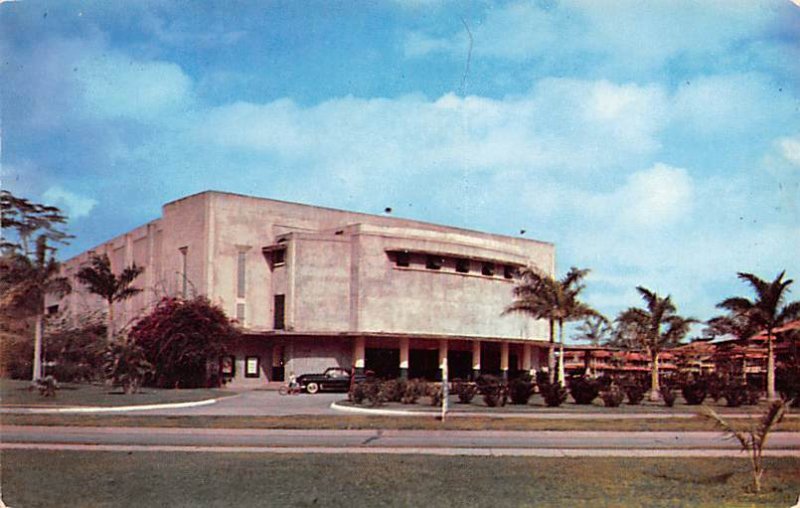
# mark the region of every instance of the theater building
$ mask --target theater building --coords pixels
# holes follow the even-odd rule
[[[502,314],[511,299],[517,268],[532,265],[550,274],[554,273],[555,249],[550,243],[473,231],[380,215],[371,215],[227,193],[208,191],[164,204],[161,217],[64,262],[62,271],[72,281],[74,291],[59,304],[74,314],[104,308],[104,302],[85,291],[74,276],[93,254],[108,254],[114,273],[133,263],[146,268],[135,284],[145,291],[116,306],[117,327],[130,322],[164,296],[204,294],[238,322],[244,334],[240,343],[231,345],[231,356],[221,363],[232,387],[254,386],[335,366],[371,370],[382,376],[438,378],[446,360],[450,378],[467,378],[483,371],[505,375],[546,365],[547,325],[524,316]]]

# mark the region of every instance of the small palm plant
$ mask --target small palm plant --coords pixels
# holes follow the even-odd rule
[[[145,357],[144,350],[129,338],[123,336],[109,346],[104,357],[104,370],[107,378],[112,382],[113,386],[118,386],[123,388],[125,394],[136,393],[146,377],[154,372],[154,367]]]
[[[766,444],[769,433],[780,423],[786,413],[786,405],[781,399],[772,402],[759,421],[751,423],[750,428],[742,430],[738,429],[724,419],[712,409],[706,406],[702,415],[711,420],[725,433],[739,441],[743,451],[748,452],[752,469],[754,492],[759,493],[761,489],[761,480],[764,470],[762,459],[763,450]]]

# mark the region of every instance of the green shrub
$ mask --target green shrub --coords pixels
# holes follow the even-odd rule
[[[425,381],[414,379],[405,382],[405,389],[401,398],[400,402],[404,404],[415,404],[421,396],[425,395],[427,388]]]
[[[534,391],[534,384],[530,374],[525,373],[520,376],[510,381],[508,387],[509,397],[512,404],[519,405],[524,405],[528,403]]]
[[[125,394],[136,393],[146,377],[154,371],[153,366],[147,361],[143,349],[127,337],[121,337],[108,347],[105,353],[103,366],[106,378],[111,381],[113,386],[122,387]]]
[[[406,381],[401,379],[393,379],[382,382],[380,386],[382,399],[388,402],[401,402],[402,399],[406,391]]]
[[[440,406],[442,403],[442,399],[443,395],[441,383],[431,383],[427,385],[427,391],[426,395],[430,398],[430,402],[431,406]]]
[[[480,395],[481,394],[485,404],[489,407],[502,407],[506,404],[508,396],[508,388],[500,377],[489,375],[481,375],[476,381]]]
[[[362,404],[366,397],[366,393],[364,389],[364,383],[362,382],[352,384],[350,391],[349,391],[348,395],[348,399],[353,403],[358,405]]]
[[[676,399],[676,395],[673,389],[670,385],[666,385],[661,387],[660,392],[665,405],[665,406],[669,407],[673,407]]]
[[[688,405],[700,405],[705,399],[707,395],[707,384],[705,379],[701,378],[690,378],[685,381],[681,389],[682,394]]]
[[[546,405],[549,407],[558,407],[566,401],[568,394],[566,389],[556,382],[551,384],[549,383],[539,385],[540,392],[545,401]]]
[[[619,407],[623,401],[625,396],[624,392],[620,388],[617,384],[612,384],[606,389],[600,392],[600,396],[604,403],[605,407]]]
[[[478,392],[478,386],[474,383],[460,380],[453,383],[453,390],[457,396],[460,403],[465,404],[469,404]]]
[[[382,383],[377,380],[368,380],[363,383],[363,388],[366,400],[372,408],[380,406],[385,402],[384,393],[382,389]]]
[[[722,390],[722,398],[725,398],[727,407],[740,407],[745,403],[748,397],[747,393],[748,389],[746,385],[742,383],[728,383]]]
[[[646,390],[643,386],[636,382],[629,382],[624,386],[624,390],[628,400],[628,405],[639,405],[645,397]]]
[[[576,404],[583,405],[588,405],[592,403],[595,398],[599,395],[600,389],[600,384],[597,380],[584,376],[574,377],[569,380],[569,391]]]

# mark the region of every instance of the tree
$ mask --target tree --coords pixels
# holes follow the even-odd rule
[[[114,303],[123,301],[141,292],[140,288],[130,287],[134,280],[142,273],[144,269],[134,264],[126,268],[117,276],[112,272],[108,256],[104,254],[100,256],[95,255],[91,258],[90,265],[82,268],[77,274],[77,279],[86,286],[91,293],[101,296],[106,302],[108,307],[107,322],[107,342],[111,344],[114,333]]]
[[[47,236],[43,234],[37,238],[34,259],[15,251],[4,253],[0,259],[0,308],[5,317],[13,319],[34,319],[34,349],[32,369],[32,381],[38,381],[42,375],[42,340],[44,328],[45,298],[47,294],[62,296],[72,290],[67,279],[59,275],[60,267],[53,257],[48,257]]]
[[[617,335],[629,344],[633,343],[644,349],[650,360],[651,368],[651,385],[650,400],[657,401],[660,395],[659,376],[659,355],[664,349],[677,345],[689,331],[689,325],[697,321],[691,318],[684,318],[678,315],[670,296],[663,297],[643,287],[639,286],[637,290],[645,301],[646,308],[640,308],[632,307],[620,313],[617,319],[621,330]]]
[[[60,267],[53,257],[55,249],[47,243],[67,243],[69,236],[57,226],[66,223],[66,218],[57,207],[34,203],[24,198],[19,198],[4,189],[0,194],[0,207],[3,235],[0,260],[0,312],[7,318],[20,320],[34,318],[34,346],[32,376],[34,382],[41,377],[42,338],[44,326],[45,298],[47,294],[62,296],[71,290],[68,280],[59,276]]]
[[[230,342],[238,340],[240,334],[219,306],[211,304],[207,298],[201,296],[186,300],[175,298],[163,298],[151,312],[140,319],[132,326],[129,336],[137,346],[142,348],[146,359],[154,368],[153,384],[160,387],[180,387],[185,388],[205,386],[209,383],[208,365],[224,355]]]
[[[578,297],[585,286],[581,282],[590,271],[586,269],[580,269],[573,267],[561,279],[557,279],[533,267],[529,267],[521,271],[519,281],[513,290],[514,302],[506,308],[505,313],[524,313],[536,319],[548,319],[550,335],[549,366],[551,384],[554,380],[553,358],[554,325],[558,325],[559,333],[559,351],[558,380],[560,385],[564,385],[564,348],[563,326],[565,322],[582,319],[597,313],[587,305],[579,301]]]
[[[120,386],[126,394],[136,393],[146,377],[153,373],[154,369],[151,363],[147,361],[145,354],[142,348],[129,338],[125,337],[109,345],[105,353],[103,365],[106,377],[112,381],[113,386]]]
[[[607,318],[600,314],[595,314],[585,318],[581,324],[577,328],[575,338],[579,340],[588,340],[592,346],[598,346],[610,340],[613,332],[613,328]]]
[[[782,420],[786,412],[786,406],[783,401],[777,400],[772,402],[762,416],[757,425],[751,425],[746,430],[738,429],[710,408],[705,407],[702,415],[715,423],[715,425],[727,434],[739,441],[743,451],[749,452],[755,493],[759,493],[761,489],[761,480],[764,470],[762,456],[769,434]]]
[[[720,302],[716,307],[728,310],[731,314],[730,319],[744,319],[748,326],[748,336],[754,334],[756,330],[766,332],[768,349],[767,364],[767,396],[769,400],[776,400],[775,381],[775,367],[774,344],[775,329],[800,316],[800,301],[796,301],[783,305],[785,299],[793,280],[783,280],[786,271],[782,271],[773,281],[768,282],[750,273],[738,272],[738,277],[749,284],[755,292],[755,300],[742,297],[732,297]]]
[[[25,257],[30,257],[33,253],[32,243],[37,241],[33,238],[39,233],[38,237],[44,236],[48,240],[54,243],[65,243],[71,236],[60,230],[57,225],[66,223],[66,217],[57,207],[34,203],[24,198],[16,197],[8,191],[2,190],[0,194],[0,212],[2,216],[2,229],[15,231],[18,242],[9,241],[9,237],[5,235],[0,246],[3,250],[12,251],[20,250]]]

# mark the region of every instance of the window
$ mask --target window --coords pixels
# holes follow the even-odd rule
[[[442,268],[443,262],[443,258],[439,256],[432,255],[428,255],[426,259],[426,269],[438,270]]]
[[[495,273],[495,266],[493,263],[485,262],[487,263],[483,263],[481,273],[486,276],[493,276]]]
[[[274,324],[273,328],[276,330],[281,330],[285,329],[285,295],[281,294],[275,294],[274,297]]]
[[[55,304],[47,307],[47,315],[54,315],[58,313],[59,309],[59,305]]]
[[[272,251],[272,262],[273,266],[281,266],[285,264],[286,260],[286,248],[279,248],[281,249],[276,249]]]
[[[245,321],[245,304],[243,303],[238,303],[236,306],[236,319],[239,323],[240,324],[244,325]]]
[[[505,265],[504,268],[504,278],[509,279],[513,279],[516,273],[516,268],[513,268],[515,267],[509,265]]]
[[[239,251],[237,261],[237,298],[245,298],[246,282],[246,251]]]
[[[247,356],[245,360],[245,378],[258,378],[259,376],[260,358],[257,356]]]
[[[468,259],[457,259],[456,262],[456,272],[463,273],[469,273],[470,269],[470,263]]]
[[[183,298],[187,298],[188,294],[187,262],[188,247],[185,246],[178,249],[181,255],[181,269],[180,276],[181,294]]]
[[[397,252],[396,255],[395,262],[396,266],[401,267],[410,267],[410,254],[407,252]]]

